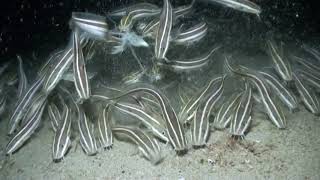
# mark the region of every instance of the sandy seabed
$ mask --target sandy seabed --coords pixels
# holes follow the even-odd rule
[[[9,138],[6,135],[6,121],[0,121],[0,140],[1,144],[0,179],[106,179],[320,179],[320,119],[306,111],[302,106],[299,112],[287,113],[288,126],[287,130],[279,130],[260,113],[254,113],[254,120],[249,133],[243,141],[233,141],[226,132],[214,130],[211,135],[206,148],[198,149],[190,148],[186,155],[178,156],[170,145],[162,144],[163,160],[160,164],[154,166],[140,155],[136,147],[128,143],[115,140],[112,150],[102,151],[94,156],[86,156],[82,151],[77,139],[75,139],[72,147],[66,157],[59,164],[51,161],[53,133],[47,120],[27,144],[11,157],[4,156],[3,150]]]

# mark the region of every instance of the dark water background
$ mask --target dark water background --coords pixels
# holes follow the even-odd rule
[[[122,0],[124,1],[112,0],[99,1],[93,0],[72,0],[68,1],[56,0],[39,1],[23,0],[11,0],[3,3],[0,8],[0,61],[7,61],[14,58],[16,54],[22,54],[28,56],[42,57],[57,48],[65,45],[69,38],[70,30],[68,24],[72,11],[87,11],[95,13],[102,14],[115,7],[131,3],[142,2],[142,0],[138,1]],[[256,17],[217,5],[208,5],[205,3],[196,3],[195,12],[192,17],[199,18],[204,18],[212,26],[208,26],[215,32],[216,37],[220,37],[229,44],[241,48],[241,44],[249,44],[247,36],[251,36],[255,40],[263,37],[267,33],[277,33],[281,34],[281,39],[291,41],[308,41],[314,44],[319,42],[319,28],[320,16],[318,12],[318,7],[314,2],[302,0],[255,0],[255,2],[261,6],[262,10],[261,17],[263,23],[258,23]],[[171,5],[176,6],[186,4],[191,0],[174,0]],[[163,1],[149,0],[146,2],[152,2],[161,6]],[[32,61],[35,61],[40,58],[36,58]]]

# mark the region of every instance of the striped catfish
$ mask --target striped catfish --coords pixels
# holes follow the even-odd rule
[[[183,5],[176,8],[173,8],[174,18],[177,19],[181,17],[183,17],[191,12],[191,11],[196,0],[192,0],[192,2],[191,3],[187,5]]]
[[[246,88],[242,94],[240,99],[237,105],[236,106],[235,113],[232,118],[230,128],[230,134],[234,135],[235,136],[244,136],[251,122],[252,118],[251,114],[252,106],[252,91],[250,86],[247,82],[246,84]]]
[[[121,32],[123,32],[130,31],[132,28],[134,24],[134,21],[131,16],[127,15],[129,16],[125,16],[122,18],[121,19],[118,27]]]
[[[207,34],[208,30],[208,26],[206,22],[201,22],[183,31],[179,30],[179,32],[175,36],[172,41],[176,44],[183,45],[187,45],[189,44],[200,40]]]
[[[43,106],[36,106],[39,107],[35,109],[31,106],[24,117],[26,119],[25,122],[26,122],[13,137],[9,142],[6,147],[5,151],[7,155],[9,155],[13,153],[17,150],[28,140],[38,127],[40,123],[44,108],[45,108],[46,100],[47,96],[46,95],[41,93],[36,98],[37,102],[41,102],[42,101]]]
[[[274,64],[275,69],[276,71],[283,80],[287,81],[291,81],[292,79],[292,70],[291,65],[287,58],[285,57],[284,56],[282,48],[279,49],[275,43],[271,40],[267,40],[267,44],[269,52],[269,53]]]
[[[98,45],[97,41],[92,40],[88,40],[88,44],[84,47],[84,53],[85,51],[84,56],[86,57],[84,57],[86,62],[91,62],[91,61],[95,55],[98,48],[98,46],[96,45]]]
[[[263,75],[264,79],[265,79],[267,84],[274,90],[280,99],[291,111],[297,109],[298,107],[298,103],[297,99],[293,93],[280,82],[279,81],[276,77],[269,73],[261,71],[258,72]]]
[[[306,44],[303,44],[302,47],[306,52],[310,53],[313,57],[319,61],[320,61],[320,52],[314,48],[313,48]]]
[[[96,140],[94,136],[94,125],[90,123],[88,118],[83,109],[80,105],[75,105],[77,106],[78,118],[78,125],[80,136],[80,143],[83,150],[88,156],[95,155],[97,152],[97,147]]]
[[[28,83],[26,75],[24,71],[23,64],[23,62],[21,56],[17,55],[17,58],[19,62],[19,69],[18,74],[19,78],[18,93],[18,99],[20,99],[23,95],[23,93],[25,93],[28,87]]]
[[[161,12],[160,18],[159,27],[157,31],[155,46],[155,58],[158,59],[166,59],[166,57],[165,57],[169,47],[171,30],[172,28],[172,22],[173,18],[172,7],[169,1],[170,0],[163,0],[164,3],[163,8]]]
[[[320,105],[318,99],[318,98],[313,90],[311,89],[303,82],[301,77],[294,73],[293,76],[296,88],[306,108],[312,113],[316,115],[320,115]]]
[[[142,31],[141,33],[143,37],[152,37],[150,38],[156,37],[160,22],[159,18],[155,18],[150,21],[143,27],[141,31]]]
[[[142,22],[138,23],[136,30],[139,31],[137,32],[143,35],[141,36],[155,38],[156,36],[156,31],[158,30],[159,24],[160,22],[159,17],[155,16],[152,20],[150,20],[146,23],[147,22]],[[173,25],[175,25],[180,17],[183,17],[191,12],[193,5],[195,0],[193,0],[191,4],[187,5],[180,6],[172,10],[173,12]]]
[[[13,134],[19,124],[21,119],[25,113],[28,107],[34,99],[35,96],[38,91],[44,82],[44,77],[40,77],[35,81],[22,97],[19,99],[13,112],[11,115],[8,125],[8,134]]]
[[[128,138],[135,143],[138,147],[138,148],[145,158],[149,160],[152,164],[156,164],[160,162],[162,160],[160,147],[158,141],[147,133],[137,128],[118,126],[112,128],[112,131],[117,135],[122,135],[127,138]]]
[[[55,132],[54,140],[53,141],[52,153],[53,160],[54,162],[58,162],[64,157],[68,150],[71,146],[70,132],[72,119],[71,118],[71,110],[64,102],[63,106],[63,110],[62,115],[60,120],[59,118],[59,124],[56,131]]]
[[[105,149],[111,148],[113,144],[113,135],[111,127],[111,119],[110,104],[107,104],[103,109],[99,115],[98,121],[97,125],[99,133],[99,137],[100,147],[104,148]]]
[[[120,22],[119,29],[122,31],[127,31],[131,29],[136,21],[140,20],[140,19],[157,15],[159,15],[161,11],[160,7],[155,9],[142,9],[129,12],[129,13],[122,18]]]
[[[254,91],[252,94],[253,99],[257,104],[261,104],[262,102],[261,98],[258,92]]]
[[[93,89],[92,95],[92,99],[96,100],[105,101],[109,103],[113,102],[111,101],[112,97],[118,95],[119,93],[123,93],[123,91],[117,88],[105,86],[104,87],[96,88]],[[130,98],[125,100],[128,100],[125,102],[135,103],[139,104],[141,107],[145,107],[144,106],[141,102],[142,99],[149,99],[141,96],[138,96],[132,95],[128,97]],[[153,101],[152,99],[151,101]]]
[[[144,112],[148,114],[152,117],[156,119],[162,119],[161,108],[157,100],[151,96],[147,94],[141,94],[137,96],[132,96],[132,99],[136,101],[133,101],[140,106]]]
[[[182,109],[179,114],[179,119],[184,122],[184,124],[188,123],[188,121],[190,121],[194,115],[198,106],[200,99],[202,99],[207,93],[211,91],[211,89],[215,86],[213,86],[215,82],[221,78],[222,77],[218,77],[216,78],[211,80],[202,90],[190,99],[187,103]]]
[[[135,83],[140,87],[133,88],[129,90],[118,96],[110,98],[104,98],[104,100],[116,99],[122,97],[126,95],[130,95],[136,93],[140,93],[142,92],[150,95],[154,97],[158,101],[160,105],[163,118],[165,121],[166,126],[167,130],[167,134],[171,143],[176,151],[183,151],[187,149],[186,143],[185,134],[181,125],[174,110],[166,96],[158,90],[152,87],[145,84],[139,83]]]
[[[158,10],[159,8],[158,6],[154,4],[148,3],[142,2],[144,3],[137,3],[124,7],[123,7],[113,10],[107,14],[109,15],[107,16],[114,17],[121,17],[125,16],[130,13],[136,13],[142,11]]]
[[[43,87],[43,91],[48,93],[49,94],[56,86],[60,80],[65,71],[68,69],[72,62],[74,57],[73,54],[72,48],[69,47],[64,50],[64,51],[54,63],[46,70],[48,72],[45,72],[45,81]]]
[[[159,27],[160,22],[160,18],[158,17],[156,17],[151,20],[145,25],[144,24],[141,31],[142,36],[144,37],[148,37],[155,38]],[[191,12],[195,0],[192,0],[192,3],[189,5],[184,5],[173,9],[173,25],[176,23],[177,23],[177,18],[178,20],[181,16],[182,17]]]
[[[105,17],[90,13],[84,12],[73,12],[72,15],[70,23],[71,27],[71,29],[76,30],[74,29],[79,29],[87,33],[85,34],[94,39],[103,40],[107,39],[108,35],[108,31],[109,31],[107,22]]]
[[[26,110],[25,116],[23,117],[21,121],[20,126],[24,126],[30,119],[29,116],[37,112],[42,106],[46,106],[47,101],[47,97],[43,92],[39,92],[34,98],[31,103]]]
[[[320,68],[318,63],[317,63],[308,62],[312,60],[310,59],[304,60],[303,58],[296,56],[292,55],[291,58],[295,60],[295,62],[296,62],[300,65],[301,65],[303,69],[308,70],[308,72],[320,77]]]
[[[58,127],[59,127],[60,122],[61,118],[61,115],[59,110],[57,106],[55,105],[57,104],[52,103],[48,105],[48,107],[47,112],[48,110],[49,118],[50,118],[53,131],[56,132]]]
[[[163,61],[161,61],[157,62],[157,65],[171,69],[176,72],[189,72],[193,70],[197,70],[206,65],[207,65],[211,58],[210,58],[212,54],[218,50],[222,46],[218,46],[216,47],[215,47],[208,52],[198,57],[197,57],[190,59],[182,60],[184,61],[178,60],[170,60],[169,62]]]
[[[258,17],[261,12],[261,7],[251,1],[247,0],[205,0],[207,1],[224,5],[225,6],[244,12],[258,15]]]
[[[55,62],[63,52],[65,50],[59,50],[57,51],[52,53],[43,65],[41,65],[39,72],[38,70],[38,75],[41,76],[43,76],[47,71],[50,67],[50,65],[54,64],[54,60]]]
[[[76,29],[73,34],[73,52],[74,56],[73,67],[74,79],[75,87],[81,100],[85,100],[89,98],[91,93],[90,90],[90,85],[88,79],[85,63],[81,45],[80,44],[80,39],[79,41],[80,36],[79,31]]]
[[[123,113],[130,115],[138,119],[148,128],[150,128],[154,136],[155,136],[166,142],[170,141],[169,140],[167,136],[165,134],[165,128],[166,130],[165,124],[163,124],[162,119],[157,119],[149,114],[142,108],[136,105],[128,103],[127,103],[118,102],[114,104],[115,108]]]
[[[228,69],[232,72],[239,75],[247,77],[254,85],[258,91],[260,95],[263,104],[266,110],[266,112],[271,121],[279,128],[281,129],[285,128],[286,124],[286,120],[284,115],[280,107],[277,107],[274,101],[271,97],[270,93],[266,85],[265,79],[259,74],[254,71],[243,66],[239,66],[236,70],[235,68],[230,66],[228,59],[226,59],[225,64]]]
[[[237,93],[233,94],[229,97],[227,101],[225,101],[219,109],[216,115],[215,116],[214,122],[213,124],[216,129],[223,129],[228,127],[235,111],[236,110],[236,106],[241,97],[243,93],[242,91],[241,93]]]
[[[316,93],[317,92],[320,92],[320,76],[316,76],[315,74],[307,72],[308,71],[301,70],[297,70],[297,72],[306,83],[311,87],[315,88]]]
[[[47,70],[46,68],[45,77],[45,81],[43,87],[43,91],[48,93],[48,94],[54,89],[61,79],[63,74],[68,70],[70,66],[73,61],[74,57],[73,51],[73,47],[72,46],[68,46],[59,57],[53,63]],[[82,35],[80,38],[80,42],[82,46],[85,46],[86,42],[84,37]]]
[[[212,84],[212,88],[206,95],[201,98],[197,107],[196,112],[194,116],[193,121],[191,124],[191,142],[193,146],[202,146],[206,144],[207,139],[209,135],[209,119],[211,112],[212,108],[214,107],[221,97],[222,96],[224,83],[225,75],[223,76],[224,77],[216,78],[214,83]]]

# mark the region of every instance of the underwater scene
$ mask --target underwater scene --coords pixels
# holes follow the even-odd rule
[[[242,0],[152,0],[118,1],[114,0],[64,1],[50,1],[46,2],[12,1],[4,13],[12,11],[10,16],[3,15],[0,39],[1,46],[0,69],[0,179],[177,179],[320,179],[320,43],[319,18],[313,4],[302,1]]]

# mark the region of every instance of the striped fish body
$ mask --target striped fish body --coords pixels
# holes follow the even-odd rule
[[[315,76],[320,77],[320,66],[319,68],[318,63],[314,63],[310,62],[312,60],[310,59],[304,60],[303,58],[292,55],[291,58],[300,65],[302,66],[302,69],[304,69]]]
[[[143,37],[149,37],[153,38],[156,37],[160,22],[159,18],[155,18],[151,20],[142,28],[141,33]]]
[[[101,16],[90,13],[84,12],[73,12],[72,15],[70,23],[71,27],[71,29],[76,30],[74,29],[79,29],[84,32],[90,37],[94,39],[103,40],[107,39],[108,35],[108,25],[104,16]]]
[[[31,136],[40,124],[41,118],[45,105],[41,106],[37,106],[40,107],[31,113],[33,114],[28,114],[28,113],[24,116],[29,120],[26,120],[26,122],[22,127],[14,136],[9,142],[6,147],[5,151],[7,155],[9,155],[13,153],[19,149]]]
[[[245,67],[241,66],[236,69],[235,68],[230,66],[230,65],[227,59],[226,61],[226,65],[229,70],[234,73],[246,77],[252,82],[254,86],[258,91],[261,98],[262,103],[264,106],[267,114],[270,119],[277,127],[281,129],[285,128],[286,124],[286,120],[284,115],[280,107],[276,106],[276,105],[273,99],[271,98],[270,93],[266,85],[265,79],[259,74],[252,70]]]
[[[118,27],[120,31],[130,31],[132,28],[134,23],[132,17],[128,15],[129,16],[123,16],[125,17],[121,18],[120,22],[119,27]]]
[[[19,71],[18,75],[19,79],[18,92],[18,99],[20,99],[23,95],[23,93],[25,93],[28,87],[28,83],[27,79],[23,66],[23,62],[21,56],[17,55],[17,58],[19,62]]]
[[[63,75],[69,68],[74,59],[73,48],[73,46],[68,46],[55,61],[54,60],[52,64],[50,64],[50,67],[46,68],[46,72],[44,72],[45,76],[45,81],[43,87],[43,91],[47,93],[48,94],[53,90],[60,81]],[[84,47],[87,43],[87,42],[84,36],[80,36],[80,41],[81,47]]]
[[[176,44],[185,45],[192,43],[193,43],[202,39],[207,34],[208,30],[208,28],[207,23],[203,22],[200,22],[200,23],[192,27],[187,29],[184,31],[180,32],[173,38],[173,42]]]
[[[258,16],[261,12],[261,8],[256,4],[248,0],[209,0],[209,2],[214,2],[237,10],[240,11],[248,13],[257,14]]]
[[[94,130],[93,125],[94,124],[90,124],[89,120],[86,115],[83,109],[81,109],[83,108],[78,106],[77,108],[78,114],[78,125],[80,136],[80,143],[83,150],[88,156],[95,155],[97,152],[97,146],[93,130]]]
[[[221,46],[218,46],[214,48],[207,53],[201,56],[195,58],[189,59],[183,60],[185,61],[173,60],[168,61],[170,62],[162,61],[157,62],[157,65],[171,69],[176,72],[189,72],[194,70],[198,70],[203,67],[207,65],[210,60],[211,55],[219,49],[220,49]]]
[[[140,87],[142,88],[136,88],[132,90],[130,90],[130,94],[132,92],[143,92],[149,94],[155,98],[159,102],[164,120],[166,125],[167,130],[167,134],[171,143],[176,151],[183,151],[187,149],[185,135],[182,127],[177,117],[175,112],[166,96],[155,89]]]
[[[47,102],[47,95],[41,92],[35,96],[31,103],[26,111],[26,113],[22,119],[20,125],[23,126],[30,120],[34,113],[35,114],[40,109],[44,106],[46,106]]]
[[[152,164],[156,164],[159,163],[162,158],[161,157],[160,147],[158,141],[154,138],[145,132],[141,130],[136,128],[124,127],[119,126],[117,127],[113,127],[112,130],[116,135],[123,135],[128,138],[135,143],[138,147],[138,148],[145,158],[149,160]]]
[[[140,96],[142,97],[138,97],[138,101],[140,105],[145,111],[155,115],[161,117],[161,108],[158,102],[158,101],[151,97],[147,96]]]
[[[212,109],[222,96],[224,80],[225,76],[217,79],[216,79],[207,95],[200,99],[199,104],[196,110],[196,112],[194,116],[193,121],[191,124],[191,141],[192,145],[196,147],[200,146],[200,147],[205,145],[209,135],[209,118]]]
[[[132,104],[119,102],[115,104],[114,103],[115,108],[123,113],[127,114],[136,118],[140,120],[147,128],[151,129],[151,131],[153,134],[155,136],[166,142],[168,142],[169,141],[167,136],[165,134],[165,126],[162,121],[162,117],[160,120],[153,117],[142,109],[141,107]]]
[[[231,96],[227,101],[222,104],[222,105],[219,109],[215,117],[214,122],[213,124],[216,129],[224,129],[228,127],[235,112],[236,108],[236,106],[242,95],[242,91],[241,93],[237,93],[232,95]]]
[[[141,33],[143,37],[149,37],[153,39],[155,39],[156,38],[158,29],[159,29],[160,19],[159,17],[156,17],[151,20],[142,28]],[[195,0],[193,0],[191,4],[178,7],[172,10],[173,12],[173,25],[177,23],[177,18],[178,20],[181,16],[182,17],[191,12],[193,5]]]
[[[317,97],[314,91],[313,91],[304,83],[302,81],[301,76],[300,78],[297,74],[293,74],[293,76],[296,88],[305,106],[309,111],[315,115],[320,115],[320,105]]]
[[[260,96],[258,92],[254,91],[252,94],[253,100],[258,104],[262,104],[262,101]]]
[[[176,152],[177,151],[184,151],[187,149],[185,135],[181,125],[177,117],[175,112],[166,96],[158,90],[154,88],[144,84],[139,84],[138,83],[139,87],[133,88],[122,94],[118,96],[111,98],[104,98],[104,100],[108,100],[115,99],[122,97],[126,95],[130,95],[136,93],[143,93],[148,94],[153,97],[157,100],[161,108],[162,116],[165,121],[167,134],[170,142],[173,146]]]
[[[85,100],[89,98],[91,94],[90,89],[90,85],[88,79],[84,58],[82,51],[82,48],[80,44],[80,35],[77,29],[75,31],[73,34],[73,50],[74,58],[73,63],[74,81],[76,89],[81,100]]]
[[[151,17],[157,15],[159,15],[161,10],[158,8],[156,9],[142,9],[138,11],[134,11],[130,12],[122,18],[120,22],[119,29],[122,31],[129,31],[137,21],[143,18]]]
[[[91,40],[91,41],[89,40],[87,45],[84,47],[84,51],[83,51],[85,56],[85,58],[84,56],[86,62],[90,62],[92,60],[96,53],[96,51],[98,47],[97,45],[98,45],[97,41]]]
[[[278,49],[276,45],[273,41],[269,40],[268,39],[267,44],[269,49],[269,53],[274,64],[275,69],[281,78],[286,81],[291,81],[292,79],[292,70],[291,65],[287,58],[284,57],[283,52],[280,52],[279,47]]]
[[[188,5],[179,6],[179,7],[173,9],[174,17],[176,19],[180,18],[185,16],[191,12],[194,4],[195,2],[195,0],[191,0],[193,1]]]
[[[198,106],[199,101],[209,92],[211,88],[212,90],[214,83],[222,77],[217,77],[209,82],[201,91],[191,98],[188,102],[183,108],[179,114],[179,119],[183,121],[184,123],[185,124],[189,122],[193,117],[195,113]]]
[[[53,65],[55,60],[58,59],[63,52],[63,50],[59,50],[57,51],[52,53],[49,57],[47,61],[43,64],[38,72],[39,77],[40,76],[45,76],[43,75],[47,72],[51,65]]]
[[[235,113],[232,118],[230,128],[230,134],[232,134],[234,136],[244,136],[246,131],[248,129],[252,119],[251,115],[252,103],[252,91],[250,86],[246,82],[246,88],[239,101],[239,102],[236,107]]]
[[[316,92],[320,92],[320,76],[316,76],[315,74],[307,72],[308,71],[298,70],[297,72],[301,77],[309,86],[314,88]]]
[[[48,93],[49,94],[56,86],[60,80],[65,71],[68,69],[72,62],[74,57],[73,55],[72,48],[67,48],[59,57],[55,63],[47,69],[47,71],[45,74],[45,79],[43,87],[43,91]]]
[[[120,8],[119,8],[108,13],[109,16],[112,17],[122,17],[128,15],[130,13],[136,13],[146,11],[155,11],[159,10],[159,7],[156,5],[149,3],[134,3],[136,4],[132,4],[132,5]]]
[[[262,104],[264,105],[266,112],[268,116],[275,125],[280,129],[284,129],[286,126],[286,119],[282,110],[280,106],[277,106],[275,102],[270,95],[270,94],[267,89],[265,89],[266,84],[262,84],[261,82],[251,79],[252,82],[258,90],[259,94],[261,98]],[[260,77],[259,79],[261,80]]]
[[[155,39],[157,35],[157,32],[159,28],[160,20],[158,17],[155,17],[155,18],[151,20],[142,28],[141,33],[143,37],[149,37],[153,39]],[[179,17],[183,16],[187,13],[189,12],[183,10],[186,10],[184,9],[176,9],[176,14],[174,9],[173,12],[174,10],[173,14],[174,13],[173,17],[176,19]],[[176,21],[173,21],[173,25],[177,23]],[[182,7],[180,8],[184,8],[186,7]]]
[[[48,110],[49,118],[50,118],[53,131],[56,132],[59,126],[61,118],[61,115],[59,110],[57,106],[53,103],[52,103],[48,106]]]
[[[100,147],[104,148],[105,149],[111,148],[113,144],[113,135],[110,122],[111,120],[111,118],[110,105],[108,104],[99,115],[98,123],[97,128],[98,126],[99,135]]]
[[[159,27],[157,31],[156,41],[155,46],[155,58],[158,59],[166,59],[166,57],[165,57],[169,47],[171,30],[172,28],[172,22],[173,18],[172,7],[169,1],[167,0],[163,0],[164,3],[163,8],[161,12],[160,18]]]
[[[313,57],[319,61],[320,61],[320,52],[314,48],[311,47],[305,44],[301,47],[305,50],[305,51],[310,53]]]
[[[71,126],[71,110],[65,103],[64,105],[63,112],[61,118],[63,118],[59,120],[60,122],[55,133],[54,139],[53,142],[53,150],[52,148],[53,155],[52,153],[53,160],[54,162],[58,162],[64,157],[68,150],[71,146],[70,132]]]
[[[8,125],[8,134],[13,134],[25,113],[28,107],[34,99],[36,94],[43,84],[44,82],[44,77],[40,77],[40,78],[36,80],[26,92],[18,101],[14,110],[10,118]]]
[[[281,84],[277,78],[269,73],[263,72],[260,71],[259,73],[265,78],[266,82],[276,93],[281,101],[292,111],[298,108],[298,102],[295,96],[291,91]]]

